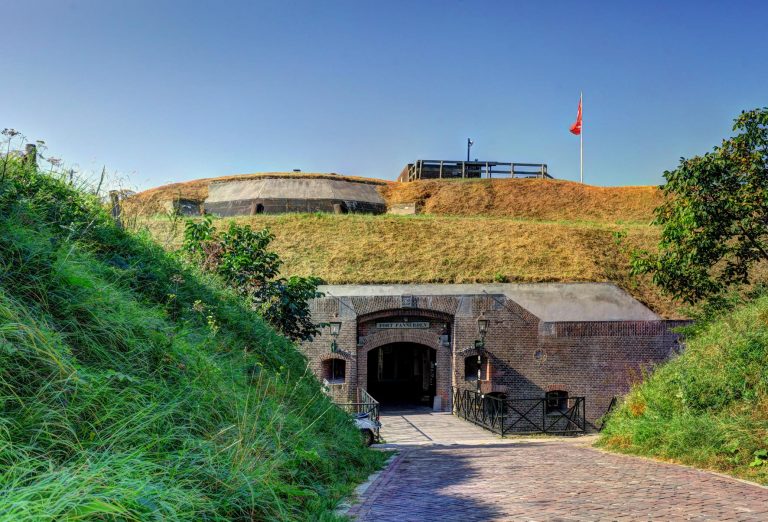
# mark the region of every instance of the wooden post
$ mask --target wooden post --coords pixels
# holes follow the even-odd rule
[[[110,190],[109,195],[112,205],[111,214],[118,228],[123,228],[121,217],[121,209],[119,195],[119,191],[115,190]]]
[[[441,160],[440,163],[439,174],[439,178],[442,179],[443,167],[443,160]]]
[[[22,161],[23,164],[28,165],[37,166],[37,148],[35,144],[25,144],[25,152]]]

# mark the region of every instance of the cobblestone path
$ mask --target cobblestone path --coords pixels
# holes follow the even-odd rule
[[[358,504],[352,506],[347,515],[362,521],[409,521],[572,520],[768,520],[768,489],[715,474],[680,466],[620,455],[606,453],[590,448],[582,439],[509,441],[497,439],[454,444],[412,443],[389,440],[400,452],[393,462],[364,492]],[[429,422],[421,422],[420,431],[429,434]],[[449,417],[436,417],[438,423],[451,422]]]

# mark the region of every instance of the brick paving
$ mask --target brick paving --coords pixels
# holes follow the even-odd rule
[[[591,448],[581,439],[478,440],[456,444],[406,441],[414,434],[403,433],[399,442],[391,429],[388,442],[399,450],[399,454],[390,465],[368,488],[347,514],[360,521],[400,521],[573,520],[768,520],[768,489],[705,471],[633,457],[606,453]],[[418,430],[430,437],[430,422],[423,419]],[[436,417],[435,426],[451,422],[448,417]],[[388,417],[383,415],[385,434]],[[465,422],[454,418],[456,424]]]

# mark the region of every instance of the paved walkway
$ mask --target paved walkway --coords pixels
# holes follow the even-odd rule
[[[381,436],[387,446],[399,447],[403,445],[438,444],[477,443],[490,443],[499,442],[500,438],[490,432],[472,424],[461,420],[447,412],[433,412],[427,408],[401,410],[382,410],[380,419],[382,423]]]
[[[347,514],[363,521],[402,521],[577,520],[768,520],[768,489],[695,469],[598,451],[589,447],[590,438],[564,439],[499,439],[450,415],[407,412],[382,414],[383,436],[400,452],[388,468],[377,477]],[[444,433],[455,433],[455,440],[451,441]]]

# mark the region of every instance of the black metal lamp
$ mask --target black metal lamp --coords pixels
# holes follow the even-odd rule
[[[330,329],[330,333],[332,337],[331,351],[335,353],[338,351],[337,342],[338,334],[339,336],[342,322],[335,321],[337,322],[330,322],[329,325]]]
[[[487,332],[489,321],[482,314],[477,320],[478,328],[478,332],[480,339],[475,341],[475,347],[477,351],[477,393],[480,394],[482,370],[482,355],[485,347],[484,343]]]
[[[486,336],[489,323],[488,319],[481,315],[477,320],[478,329],[478,333],[480,337],[480,340],[484,342]]]

